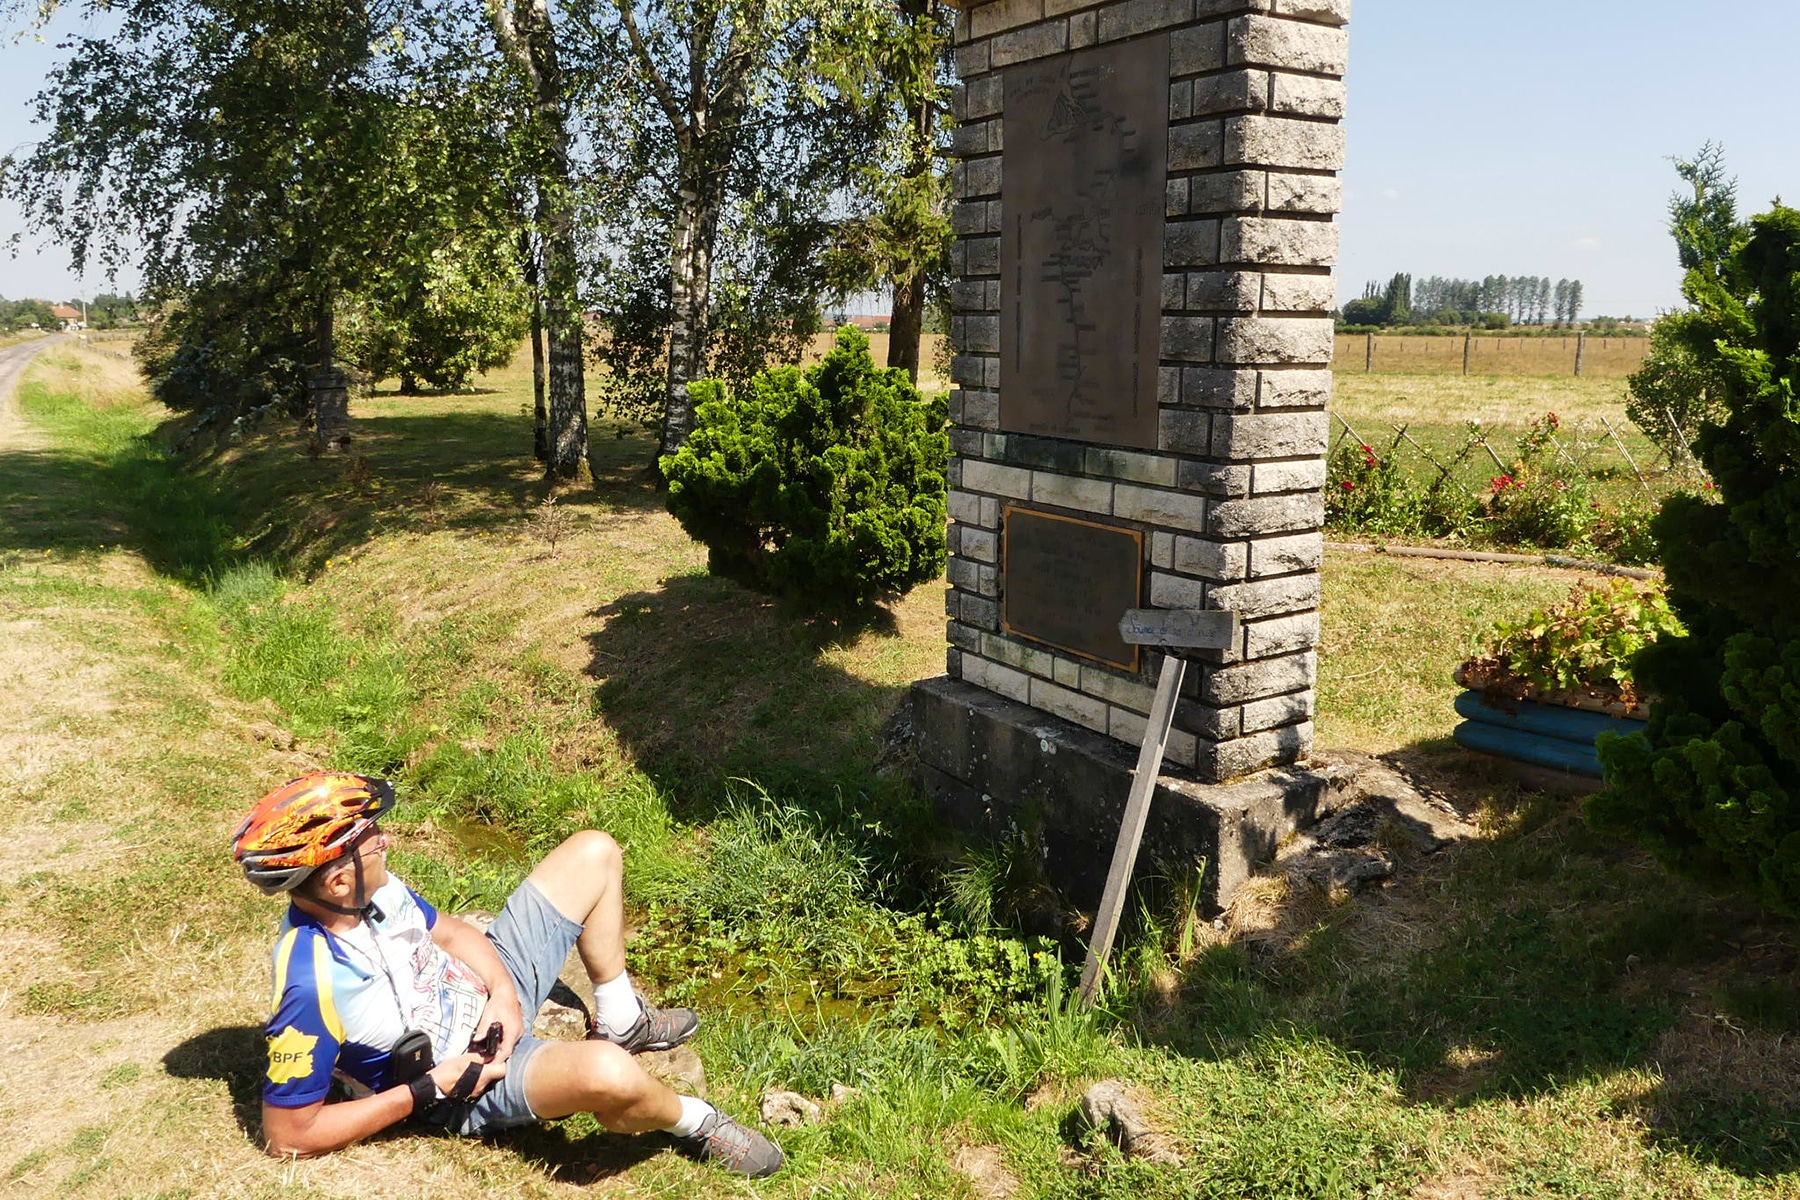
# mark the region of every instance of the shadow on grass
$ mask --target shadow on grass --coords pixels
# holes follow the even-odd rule
[[[220,476],[228,472],[239,504],[244,548],[255,554],[312,566],[365,542],[383,528],[480,532],[517,528],[553,490],[560,508],[601,512],[654,512],[662,509],[663,496],[648,467],[652,450],[647,438],[596,438],[590,449],[594,485],[552,485],[530,453],[530,418],[476,410],[363,416],[353,422],[354,441],[346,455],[311,456],[298,435],[263,434],[243,450],[230,450],[210,460],[209,469]]]
[[[1331,908],[1322,918],[1301,899],[1278,937],[1213,949],[1188,970],[1177,1009],[1150,1036],[1174,1050],[1221,1061],[1251,1051],[1260,1038],[1290,1033],[1324,1039],[1394,1077],[1412,1103],[1452,1107],[1501,1098],[1528,1098],[1639,1068],[1660,1072],[1660,1084],[1620,1102],[1663,1147],[1750,1177],[1800,1170],[1800,1056],[1784,1044],[1800,1024],[1795,952],[1789,927],[1740,900],[1710,894],[1668,876],[1637,849],[1588,830],[1577,798],[1494,788],[1492,775],[1465,767],[1458,793],[1487,794],[1501,834],[1455,847],[1415,865],[1394,888]],[[1423,746],[1418,755],[1453,783],[1445,754]],[[1737,1033],[1716,1039],[1720,1021]]]
[[[169,1076],[185,1079],[218,1080],[226,1085],[235,1119],[246,1137],[255,1144],[262,1144],[261,1087],[268,1059],[268,1049],[264,1029],[259,1026],[222,1026],[197,1034],[169,1050],[161,1060]]]
[[[306,567],[342,553],[392,526],[469,531],[516,528],[552,490],[530,453],[531,420],[487,411],[362,416],[354,424],[355,440],[349,455],[310,455],[298,427],[272,421],[241,445],[188,459],[164,450],[162,437],[117,436],[98,447],[57,436],[52,412],[50,448],[0,450],[0,551],[69,553],[121,544],[139,552],[160,574],[200,585],[236,561],[255,556]],[[590,457],[596,484],[558,489],[556,502],[564,508],[632,512],[660,511],[663,497],[648,467],[652,449],[646,437],[596,438]]]
[[[592,1123],[578,1120],[528,1126],[496,1135],[494,1140],[541,1166],[554,1180],[585,1185],[620,1175],[634,1165],[669,1149],[668,1139],[654,1135],[629,1137],[584,1128]],[[250,1143],[262,1145],[261,1092],[267,1058],[267,1043],[261,1026],[221,1026],[196,1035],[167,1051],[162,1060],[166,1072],[174,1078],[222,1081],[226,1085],[237,1124]],[[376,1135],[376,1139],[407,1136],[451,1136],[401,1123]]]
[[[138,552],[160,573],[193,585],[203,583],[230,562],[234,555],[224,500],[208,480],[178,468],[144,443],[106,459],[48,450],[0,450],[0,551],[69,555],[105,546],[127,546]]]
[[[824,660],[826,650],[893,633],[891,614],[877,613],[862,629],[805,620],[731,582],[708,574],[670,577],[658,591],[629,593],[590,614],[603,622],[590,637],[590,674],[600,680],[594,700],[597,710],[630,747],[639,765],[678,796],[692,819],[704,819],[703,805],[719,803],[722,782],[735,776],[753,779],[772,792],[872,787],[882,727],[904,696],[904,686],[875,686]]]

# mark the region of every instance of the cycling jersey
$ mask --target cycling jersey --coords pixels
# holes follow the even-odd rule
[[[389,1087],[390,1051],[408,1028],[428,1034],[436,1063],[466,1050],[487,1000],[487,988],[475,971],[434,944],[430,932],[438,917],[434,907],[393,877],[373,894],[371,911],[355,929],[339,935],[326,931],[316,918],[290,905],[273,956],[273,980],[264,1101],[280,1107],[299,1107],[326,1099],[334,1079],[352,1096]]]

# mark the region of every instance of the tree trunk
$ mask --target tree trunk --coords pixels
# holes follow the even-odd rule
[[[905,369],[916,386],[920,370],[920,350],[925,290],[925,273],[921,268],[895,283],[890,318],[890,339],[887,360],[887,367]]]
[[[689,182],[680,192],[680,205],[672,228],[671,265],[671,319],[665,397],[665,410],[660,455],[676,454],[693,430],[694,417],[689,385],[704,374],[705,317],[710,280],[710,255],[702,245],[703,217],[698,183]]]
[[[538,255],[530,234],[521,234],[522,249],[531,307],[530,329],[533,375],[534,417],[533,445],[535,460],[548,463],[550,456],[550,442],[546,393],[546,366],[544,334],[542,281]]]
[[[925,268],[919,264],[895,280],[890,315],[890,337],[887,362],[888,367],[906,369],[913,383],[917,385],[920,369],[920,348],[925,300]],[[920,178],[933,169],[936,109],[930,95],[921,95],[911,101],[910,123],[913,140],[906,169],[908,178]],[[914,0],[901,6],[913,23],[931,21],[935,5],[929,0]]]
[[[335,306],[333,293],[327,288],[322,291],[315,314],[315,332],[318,369],[325,370],[335,366]]]
[[[691,71],[689,86],[690,109],[687,124],[678,132],[678,151],[681,161],[680,203],[671,233],[671,322],[664,421],[660,453],[667,456],[679,450],[695,427],[690,385],[706,375],[708,366],[708,319],[713,254],[724,197],[726,167],[730,160],[734,126],[742,116],[742,76],[730,76],[719,86],[714,100],[703,72]]]
[[[546,0],[491,0],[490,12],[502,47],[532,87],[535,117],[544,152],[538,170],[539,213],[544,255],[544,329],[548,344],[546,476],[566,479],[579,477],[586,463],[587,441],[582,320],[578,294],[579,271],[576,250],[575,217],[563,82],[555,39]]]

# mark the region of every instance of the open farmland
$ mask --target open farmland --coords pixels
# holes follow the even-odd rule
[[[1469,375],[1531,376],[1574,376],[1578,337],[1573,336],[1475,336],[1470,340]],[[1373,373],[1459,375],[1463,374],[1463,336],[1373,335]],[[1638,369],[1648,351],[1649,338],[1588,335],[1582,358],[1582,377],[1620,380]],[[1341,334],[1336,337],[1334,368],[1340,375],[1368,372],[1370,334]]]

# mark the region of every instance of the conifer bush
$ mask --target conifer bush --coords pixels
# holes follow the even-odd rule
[[[1655,523],[1672,606],[1688,630],[1686,636],[1662,638],[1643,652],[1634,666],[1642,686],[1659,697],[1645,733],[1602,739],[1599,749],[1608,787],[1589,801],[1588,820],[1602,829],[1633,837],[1680,873],[1744,889],[1778,911],[1800,916],[1800,399],[1800,211],[1780,206],[1740,227],[1724,253],[1691,266],[1683,287],[1695,313],[1681,325],[1688,349],[1719,390],[1724,419],[1701,427],[1694,448],[1717,485],[1711,496],[1677,495],[1668,499]]]
[[[842,613],[859,610],[938,576],[945,565],[947,412],[942,399],[925,400],[902,371],[877,367],[870,356],[867,337],[851,326],[838,331],[834,349],[813,368],[779,367],[756,373],[744,395],[734,395],[717,379],[694,384],[696,427],[681,451],[660,460],[669,487],[668,506],[690,536],[708,546],[710,570],[754,588],[787,596],[822,613]]]

